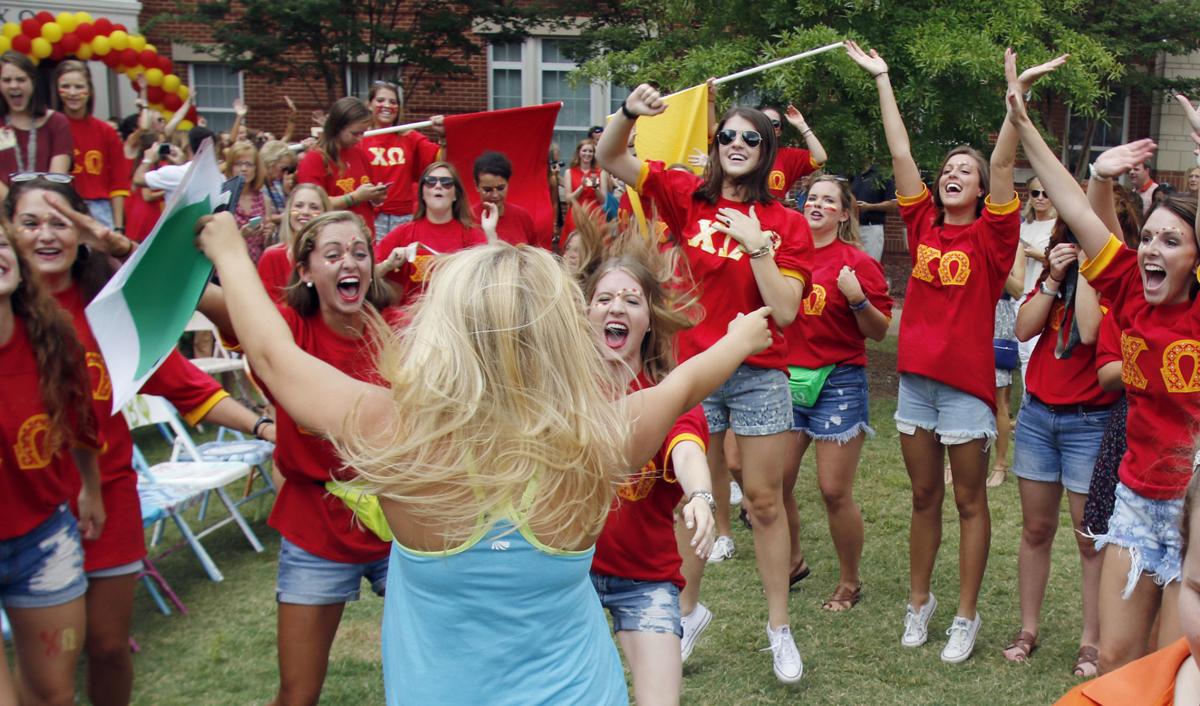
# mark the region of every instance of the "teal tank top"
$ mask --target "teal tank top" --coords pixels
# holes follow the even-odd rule
[[[435,552],[417,551],[392,543],[382,629],[383,672],[388,706],[442,704],[629,704],[621,663],[602,608],[588,576],[595,548],[574,553],[544,546],[525,527],[503,519],[486,533],[482,530],[457,549]]]

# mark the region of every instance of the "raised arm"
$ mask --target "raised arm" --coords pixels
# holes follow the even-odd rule
[[[186,116],[194,98],[193,94],[189,92],[188,96],[183,102],[180,108],[174,112],[171,118],[166,124],[164,128],[164,135],[169,138],[175,131],[179,124]]]
[[[794,128],[799,131],[811,155],[811,159],[818,164],[824,164],[828,158],[827,152],[799,110],[790,103],[787,107],[785,117]]]
[[[887,64],[873,48],[868,54],[854,42],[848,40],[845,44],[849,57],[873,77],[878,91],[885,134],[892,158],[897,194],[904,196],[918,196],[924,187],[918,168],[912,157],[909,138],[897,105],[890,81]]]
[[[638,117],[661,114],[667,107],[658,91],[647,84],[641,84],[632,91],[602,134],[600,141],[596,149],[596,159],[600,166],[632,187],[637,187],[643,162],[633,155],[628,148],[629,138]]]
[[[394,414],[388,389],[357,380],[305,352],[296,345],[290,329],[263,287],[232,214],[225,212],[203,218],[197,244],[213,263],[220,277],[228,315],[242,349],[248,357],[257,377],[271,390],[278,403],[286,409],[299,426],[330,436],[341,435],[348,415],[360,404],[364,405],[363,419],[376,420],[382,429],[392,421]]]

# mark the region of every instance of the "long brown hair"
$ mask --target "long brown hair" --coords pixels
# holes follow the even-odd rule
[[[370,272],[371,278],[364,300],[378,311],[391,304],[391,290],[381,279],[374,276],[375,259],[372,236],[361,217],[350,211],[332,211],[320,215],[310,221],[299,231],[291,248],[292,271],[285,293],[285,302],[302,316],[309,317],[320,312],[320,299],[315,289],[304,285],[299,276],[300,268],[306,265],[309,257],[315,249],[321,231],[328,225],[339,223],[350,223],[356,226],[365,239],[370,257]]]
[[[75,60],[66,60],[59,64],[53,73],[51,91],[51,103],[56,110],[63,111],[58,85],[59,81],[63,75],[73,72],[82,74],[89,93],[86,105],[86,114],[91,117],[94,109],[95,91],[89,70],[83,62]]]
[[[950,150],[946,155],[934,176],[933,201],[937,209],[936,224],[941,226],[944,221],[944,207],[940,195],[940,181],[947,162],[956,155],[965,154],[973,159],[979,172],[980,187],[981,192],[976,201],[975,214],[977,219],[982,212],[986,198],[990,193],[990,162],[976,149],[967,145],[960,145]]]
[[[453,218],[467,228],[474,228],[476,224],[472,216],[467,194],[462,180],[455,167],[447,161],[437,161],[430,164],[422,173],[418,183],[419,192],[416,209],[414,213],[414,220],[420,220],[426,216],[427,208],[423,198],[424,178],[440,167],[448,170],[454,181],[455,199],[452,209]]]
[[[29,77],[32,85],[32,95],[28,105],[32,116],[36,119],[46,115],[48,104],[44,85],[39,81],[36,67],[30,58],[16,51],[10,50],[0,54],[0,66],[7,64],[15,66]],[[6,98],[0,98],[0,117],[6,117],[9,113],[9,106]]]
[[[46,447],[52,454],[67,444],[93,443],[97,432],[97,424],[92,405],[90,380],[87,372],[85,350],[78,338],[71,318],[41,286],[37,274],[4,232],[0,229],[0,240],[7,241],[16,258],[20,281],[10,300],[14,314],[24,321],[27,334],[36,362],[39,389],[44,407],[50,421]]]
[[[322,153],[327,170],[335,171],[341,168],[340,151],[338,140],[342,132],[351,125],[362,122],[369,122],[371,118],[371,113],[363,102],[357,98],[351,97],[345,97],[336,101],[331,107],[327,115],[320,138],[318,140],[318,150]]]
[[[775,201],[768,188],[769,175],[773,169],[778,150],[778,141],[770,121],[760,110],[736,106],[727,111],[717,127],[718,134],[732,117],[741,117],[749,121],[762,138],[757,148],[759,160],[754,169],[748,173],[731,179],[731,185],[741,189],[746,196],[746,203],[769,203]],[[702,185],[692,194],[714,205],[720,199],[726,178],[719,157],[719,140],[713,139],[709,149],[709,161]]]

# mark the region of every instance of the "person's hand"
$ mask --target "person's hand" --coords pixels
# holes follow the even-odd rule
[[[711,553],[716,535],[715,521],[711,508],[705,498],[695,497],[684,505],[682,515],[686,528],[694,531],[690,544],[693,548],[697,557],[705,561]]]
[[[244,226],[241,227],[239,231],[243,238],[247,238],[255,236],[263,232],[264,224],[261,220],[255,224],[248,223]]]
[[[273,422],[262,424],[259,433],[260,439],[272,443],[276,443],[277,435],[276,424]]]
[[[187,161],[185,153],[177,146],[171,143],[169,150],[168,159],[172,164],[181,165]]]
[[[326,113],[319,109],[314,109],[310,115],[313,124],[318,127],[323,127],[326,119]]]
[[[663,101],[660,93],[654,88],[648,84],[640,84],[625,99],[625,107],[630,113],[640,116],[651,116],[663,113],[667,108],[667,104]]]
[[[856,305],[867,299],[854,270],[847,265],[843,265],[838,275],[837,284],[839,290],[851,305]]]
[[[1200,132],[1200,110],[1197,109],[1186,96],[1180,93],[1175,93],[1173,96],[1184,112],[1194,132]]]
[[[164,143],[156,141],[142,153],[142,158],[144,162],[157,162],[159,158],[159,150],[162,144]]]
[[[241,118],[245,117],[248,111],[246,104],[241,98],[235,98],[233,101],[232,106],[236,116]]]
[[[1060,283],[1064,280],[1067,270],[1070,264],[1079,260],[1079,249],[1077,245],[1069,243],[1060,243],[1050,250],[1048,262],[1050,269],[1050,277],[1057,282]]]
[[[801,112],[794,106],[794,105],[789,104],[786,109],[785,116],[788,122],[798,131],[803,132],[809,128]]]
[[[708,166],[709,158],[708,154],[699,148],[693,148],[687,158],[687,163],[692,166],[700,169],[704,169]]]
[[[77,497],[78,509],[78,528],[83,540],[94,541],[100,537],[106,523],[106,513],[103,505],[102,494],[98,492],[89,492],[86,482]]]
[[[1070,56],[1070,54],[1063,54],[1051,60],[1035,66],[1031,67],[1020,73],[1018,80],[1023,94],[1028,93],[1034,83],[1043,76],[1048,74],[1065,64]],[[1011,50],[1006,50],[1006,57]],[[1014,66],[1016,57],[1014,52]]]
[[[772,309],[768,306],[764,306],[748,314],[739,313],[727,326],[727,335],[746,346],[747,356],[763,351],[771,345],[773,340],[768,321]]]
[[[441,137],[445,135],[444,115],[432,115],[429,119],[432,124],[431,129],[437,136]]]
[[[361,184],[353,193],[355,203],[373,202],[380,200],[385,199],[391,184],[385,183],[373,184],[371,183]]]
[[[1111,179],[1121,176],[1137,165],[1144,163],[1152,158],[1157,148],[1156,142],[1149,138],[1145,138],[1133,142],[1108,149],[1097,157],[1094,163],[1094,171],[1097,176]]]
[[[203,115],[198,116],[197,125],[201,127],[207,127],[208,123],[207,119]]]
[[[888,72],[888,65],[884,59],[880,56],[876,50],[871,49],[869,53],[865,51],[854,41],[847,40],[844,44],[846,48],[847,54],[852,60],[866,71],[874,78],[880,75]]]
[[[203,216],[197,221],[197,237],[195,241],[196,246],[214,265],[231,257],[249,258],[245,240],[242,236],[233,215],[227,211]]]
[[[713,228],[735,239],[743,248],[746,252],[751,253],[760,250],[770,243],[762,229],[754,207],[752,205],[747,213],[728,207],[719,209],[713,222]]]
[[[75,210],[62,195],[51,191],[41,191],[43,199],[52,212],[61,219],[72,224],[79,233],[83,242],[93,249],[112,256],[123,258],[129,255],[135,246],[132,241],[89,215]]]
[[[481,220],[481,226],[484,231],[489,234],[495,234],[500,215],[498,206],[493,203],[485,203],[482,205]]]
[[[707,97],[708,102],[711,106],[716,104],[719,86],[716,82],[716,77],[709,77],[706,81],[706,85],[708,90]]]
[[[1026,90],[1022,85],[1018,76],[1016,67],[1017,55],[1011,48],[1005,48],[1004,67],[1007,86],[1006,92],[1007,116],[1008,120],[1017,126],[1026,125],[1031,123],[1027,110],[1024,97]]]
[[[289,112],[294,115],[298,113],[298,109],[293,100],[288,96],[284,95],[284,100],[288,108]]]
[[[304,147],[302,151],[309,151],[316,148],[318,143],[316,138],[311,136],[302,140],[300,144]]]

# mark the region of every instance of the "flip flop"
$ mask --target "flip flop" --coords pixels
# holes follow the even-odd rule
[[[803,560],[799,571],[790,577],[789,582],[789,587],[793,587],[798,583],[809,577],[811,574],[811,569],[806,560]]]
[[[849,590],[840,584],[822,606],[822,609],[831,612],[845,612],[850,610],[862,600],[863,594],[862,585],[860,581],[853,590]]]
[[[1084,645],[1079,648],[1076,661],[1073,667],[1073,673],[1076,677],[1089,678],[1097,676],[1098,672],[1098,651],[1096,647],[1089,645]]]

